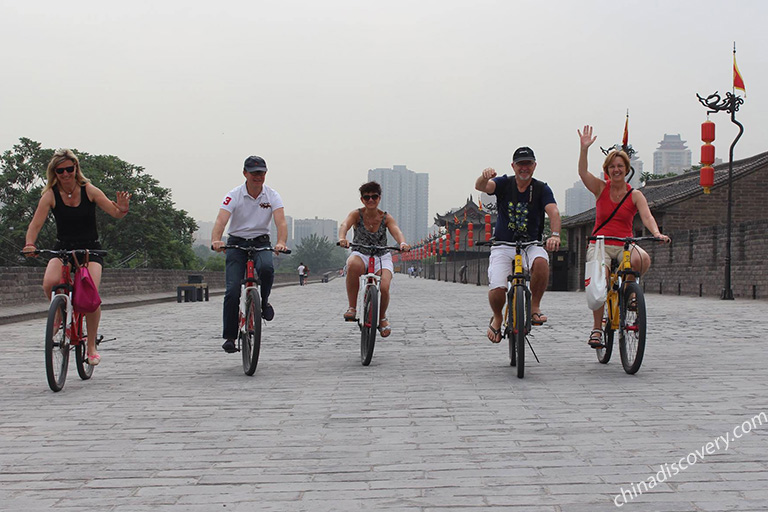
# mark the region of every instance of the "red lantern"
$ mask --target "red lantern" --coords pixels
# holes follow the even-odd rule
[[[439,254],[441,255],[443,254],[443,250],[444,242],[442,236],[439,241]]]
[[[715,147],[708,143],[701,146],[701,159],[700,161],[702,165],[707,166],[711,166],[715,161]]]
[[[468,229],[467,234],[467,245],[469,248],[473,247],[474,243],[473,238],[473,224],[469,222],[467,229]]]
[[[451,238],[450,233],[448,230],[445,236],[445,250],[446,254],[450,253],[451,243],[450,244]]]
[[[700,184],[704,189],[704,194],[710,194],[710,189],[714,183],[714,168],[710,166],[705,166],[700,169]]]
[[[456,228],[455,233],[455,238],[454,247],[455,251],[459,251],[460,237],[460,229],[458,228]]]
[[[701,124],[701,139],[706,143],[712,143],[715,139],[715,123],[709,120],[708,120]]]
[[[485,241],[490,241],[491,237],[491,218],[490,214],[486,214],[485,217]]]

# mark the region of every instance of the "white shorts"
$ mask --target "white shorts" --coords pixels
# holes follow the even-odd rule
[[[508,276],[514,271],[514,259],[516,252],[515,247],[501,246],[496,246],[491,248],[488,270],[489,288],[507,288]],[[529,271],[532,263],[536,258],[543,258],[548,264],[549,260],[547,251],[541,246],[532,245],[526,248],[522,251],[524,269]]]
[[[377,274],[382,268],[388,270],[394,277],[394,269],[391,252],[380,256],[374,256],[374,270]],[[363,254],[357,251],[352,251],[350,256],[356,256],[360,258],[364,265],[366,274],[367,272],[369,259],[369,255]]]

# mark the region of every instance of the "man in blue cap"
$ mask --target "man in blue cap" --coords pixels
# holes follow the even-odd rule
[[[249,156],[244,163],[243,175],[246,179],[245,183],[230,191],[223,200],[212,232],[212,248],[220,253],[224,244],[221,239],[227,222],[229,221],[228,244],[244,247],[270,247],[270,224],[273,218],[277,229],[277,241],[274,246],[275,251],[286,250],[287,226],[282,199],[276,191],[264,184],[267,171],[265,160],[258,156]],[[223,310],[223,337],[226,341],[221,347],[228,353],[236,352],[235,340],[238,335],[238,312],[240,296],[240,284],[245,272],[247,257],[245,251],[231,250],[226,252],[226,289]],[[256,252],[255,267],[260,279],[262,300],[262,317],[270,322],[274,316],[274,309],[268,301],[274,278],[273,254],[269,251]]]

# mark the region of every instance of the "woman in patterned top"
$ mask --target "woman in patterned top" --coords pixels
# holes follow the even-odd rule
[[[405,237],[392,216],[378,208],[381,198],[382,189],[379,183],[372,181],[362,185],[359,189],[364,207],[352,211],[341,224],[339,230],[339,245],[345,248],[349,247],[349,241],[345,238],[350,227],[354,227],[353,243],[376,246],[387,246],[387,228],[402,250],[410,250],[410,246],[405,242]],[[367,271],[368,257],[372,252],[375,257],[375,273],[381,276],[380,289],[381,294],[379,331],[382,337],[390,336],[391,329],[386,313],[390,298],[390,285],[394,272],[391,254],[385,250],[371,251],[362,248],[359,251],[354,249],[347,260],[346,285],[349,307],[344,314],[344,320],[354,320],[356,316],[356,308],[359,278]]]

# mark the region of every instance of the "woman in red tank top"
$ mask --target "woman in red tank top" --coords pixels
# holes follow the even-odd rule
[[[592,234],[619,237],[633,237],[633,223],[635,214],[639,213],[643,224],[653,236],[669,242],[670,238],[662,234],[648,206],[647,200],[639,190],[634,189],[625,181],[630,168],[630,158],[624,151],[610,151],[603,164],[603,172],[605,181],[591,174],[588,170],[588,150],[597,137],[592,136],[593,130],[591,126],[585,124],[583,133],[577,130],[580,138],[580,154],[578,166],[579,175],[586,188],[596,196],[596,213],[595,228],[601,228]],[[648,253],[635,244],[631,253],[631,263],[633,270],[638,271],[641,275],[649,269],[651,261]],[[593,329],[590,334],[588,343],[591,348],[602,348],[602,326],[603,308],[593,311]],[[606,240],[606,257],[617,260],[623,251],[623,242]],[[591,243],[588,250],[588,261],[595,244]],[[627,194],[631,195],[622,202]],[[615,209],[616,213],[610,217]]]

